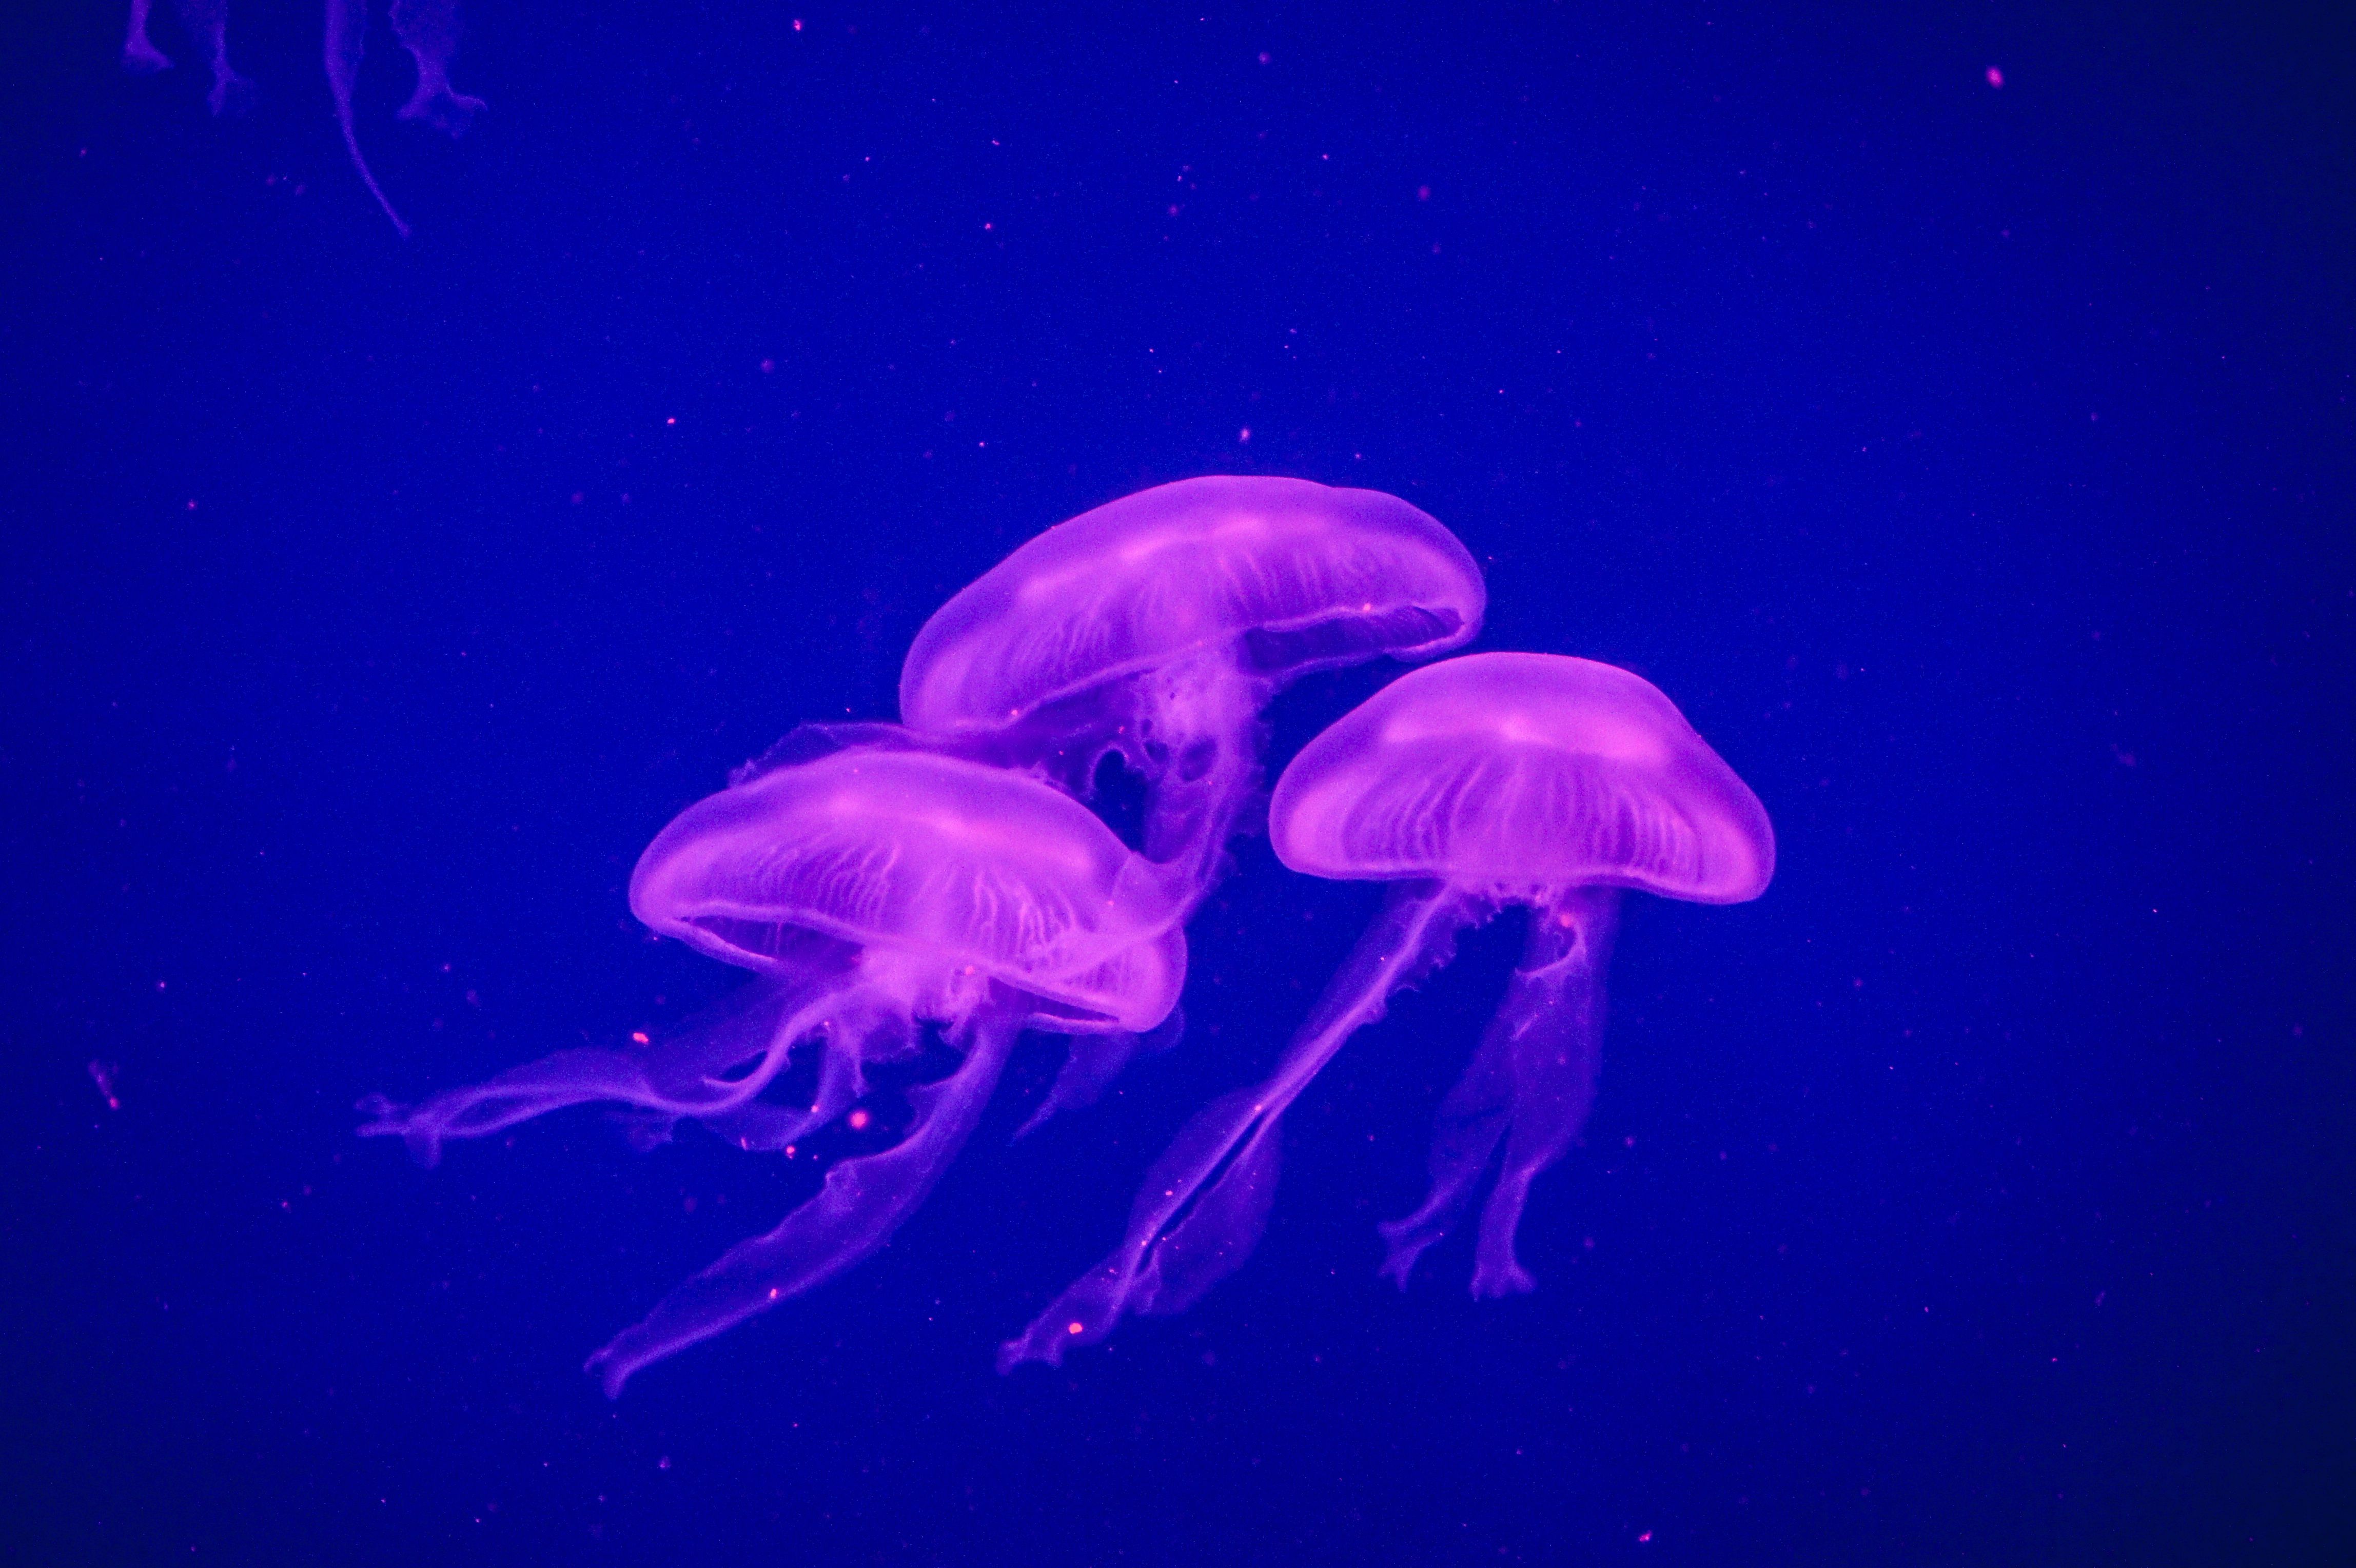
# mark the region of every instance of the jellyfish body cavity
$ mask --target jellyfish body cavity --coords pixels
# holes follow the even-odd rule
[[[915,1054],[928,1026],[963,1058],[949,1075],[905,1091],[914,1115],[896,1145],[834,1165],[820,1191],[768,1234],[741,1243],[597,1353],[589,1365],[613,1394],[636,1369],[830,1279],[874,1251],[917,1205],[976,1124],[1016,1036],[1027,1027],[1079,1036],[1149,1030],[1172,1011],[1183,980],[1185,950],[1166,880],[1076,802],[1034,779],[923,751],[851,749],[767,772],[691,807],[654,839],[631,879],[631,908],[652,929],[760,975],[743,993],[650,1050],[569,1050],[408,1109],[373,1099],[364,1133],[403,1136],[429,1164],[447,1138],[480,1136],[562,1106],[594,1101],[626,1107],[642,1132],[692,1119],[746,1148],[779,1149],[841,1117],[867,1093],[866,1068]],[[815,1041],[823,1053],[808,1104],[780,1105],[762,1096],[802,1044]]]
[[[1099,1339],[1127,1313],[1178,1310],[1237,1265],[1255,1244],[1273,1192],[1282,1112],[1355,1031],[1380,1017],[1392,993],[1448,961],[1457,934],[1510,904],[1530,909],[1525,952],[1462,1077],[1442,1102],[1430,1161],[1430,1193],[1415,1212],[1385,1227],[1385,1272],[1404,1286],[1419,1255],[1460,1221],[1493,1164],[1498,1171],[1479,1226],[1472,1288],[1482,1297],[1531,1289],[1514,1243],[1532,1178],[1560,1158],[1583,1124],[1593,1098],[1603,1016],[1603,978],[1622,888],[1709,904],[1756,898],[1773,874],[1774,841],[1763,807],[1659,691],[1632,673],[1586,660],[1504,652],[1465,657],[1409,672],[1318,736],[1288,768],[1270,799],[1270,833],[1279,857],[1296,872],[1392,885],[1387,901],[1265,1081],[1216,1101],[1190,1122],[1146,1181],[1119,1246],[1001,1351],[1001,1364],[1059,1359],[1065,1346]]]
[[[1376,658],[1425,659],[1459,646],[1478,630],[1486,597],[1470,553],[1439,522],[1397,497],[1295,479],[1210,476],[1157,487],[1108,503],[1039,534],[949,600],[919,631],[902,670],[901,717],[912,730],[1008,766],[1041,768],[1085,796],[1104,757],[1116,753],[1146,781],[1144,851],[1154,861],[1182,868],[1198,901],[1214,880],[1223,847],[1258,780],[1258,714],[1273,692],[1305,672]]]

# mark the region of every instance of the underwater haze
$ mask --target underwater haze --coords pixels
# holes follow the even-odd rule
[[[29,0],[10,14],[0,116],[0,1062],[2,1560],[61,1564],[2342,1563],[2356,1559],[2356,28],[2324,7],[1669,4],[1207,7],[157,0],[126,70],[127,0]],[[1391,529],[1306,612],[1229,525],[1275,528],[1276,498]],[[1230,577],[1280,607],[1086,685],[1099,609],[1137,585],[1183,635]],[[1025,542],[1125,497],[1205,478],[1233,510],[1110,559]],[[671,1293],[781,1227],[793,1255],[722,1304]],[[581,1069],[530,1111],[471,1089],[552,1058]],[[1649,818],[1594,781],[1652,757]],[[1498,1062],[1530,1043],[1563,1053],[1505,1099]]]

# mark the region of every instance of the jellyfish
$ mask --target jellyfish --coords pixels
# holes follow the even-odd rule
[[[1761,802],[1657,689],[1631,672],[1589,660],[1492,652],[1412,671],[1318,736],[1286,769],[1270,800],[1270,836],[1283,863],[1311,875],[1391,884],[1387,901],[1265,1081],[1219,1099],[1191,1121],[1147,1177],[1119,1247],[1001,1350],[1001,1369],[1103,1337],[1124,1314],[1182,1311],[1240,1263],[1258,1240],[1273,1196],[1282,1112],[1354,1032],[1381,1016],[1392,993],[1448,961],[1458,934],[1510,904],[1530,909],[1525,951],[1462,1078],[1443,1100],[1430,1160],[1430,1194],[1412,1214],[1381,1228],[1388,1251],[1381,1270],[1404,1287],[1418,1256],[1460,1220],[1493,1162],[1499,1167],[1479,1225],[1472,1294],[1489,1298],[1533,1288],[1514,1245],[1529,1186],[1579,1134],[1593,1097],[1603,1015],[1602,979],[1622,888],[1708,904],[1758,897],[1773,872],[1773,834]]]
[[[1456,648],[1476,633],[1486,604],[1483,585],[1471,553],[1438,521],[1397,497],[1292,478],[1209,476],[1167,484],[1119,499],[1044,532],[952,597],[918,632],[902,669],[901,719],[912,731],[1002,765],[1037,768],[1084,798],[1092,793],[1098,766],[1114,753],[1145,780],[1144,854],[1179,875],[1192,909],[1215,886],[1227,841],[1258,789],[1261,710],[1275,692],[1304,673],[1387,655],[1416,661]]]
[[[834,1165],[821,1190],[767,1234],[739,1243],[590,1359],[609,1397],[637,1369],[840,1274],[877,1250],[920,1202],[977,1123],[1017,1036],[1026,1029],[1076,1035],[1151,1030],[1174,1007],[1186,955],[1171,883],[1068,796],[1023,775],[916,749],[846,748],[755,774],[686,810],[648,845],[630,880],[629,905],[648,927],[759,976],[718,1008],[649,1050],[570,1049],[409,1108],[371,1096],[363,1134],[401,1136],[430,1165],[446,1139],[482,1136],[562,1106],[602,1101],[627,1108],[642,1141],[687,1118],[748,1149],[777,1150],[836,1120],[868,1092],[864,1069],[916,1054],[929,1025],[962,1059],[950,1074],[905,1091],[914,1115],[897,1144]],[[805,1040],[822,1049],[810,1104],[783,1106],[761,1096]]]
[[[455,138],[464,134],[485,102],[454,90],[447,72],[460,37],[455,0],[391,0],[389,19],[395,37],[412,56],[417,74],[414,89],[397,117],[427,124]],[[364,51],[369,17],[367,0],[325,0],[324,62],[339,130],[356,172],[402,238],[412,232],[374,177],[359,145],[350,100]],[[226,46],[228,0],[174,0],[186,33],[205,49],[214,80],[207,99],[215,115],[241,113],[252,105],[252,83],[230,68]],[[123,59],[126,69],[145,74],[169,69],[171,62],[148,36],[152,0],[132,0]]]

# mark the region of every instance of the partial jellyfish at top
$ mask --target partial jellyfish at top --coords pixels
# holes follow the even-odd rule
[[[1497,1168],[1478,1232],[1472,1293],[1488,1298],[1532,1289],[1514,1243],[1532,1178],[1558,1160],[1583,1125],[1594,1095],[1603,1018],[1603,977],[1622,888],[1708,904],[1755,899],[1773,874],[1773,834],[1762,803],[1656,688],[1629,671],[1582,659],[1492,652],[1412,671],[1322,733],[1289,765],[1271,798],[1270,832],[1280,860],[1307,875],[1389,883],[1389,898],[1264,1081],[1219,1099],[1192,1120],[1148,1175],[1119,1246],[1001,1351],[1001,1370],[1029,1359],[1058,1363],[1066,1346],[1100,1340],[1125,1314],[1183,1311],[1244,1261],[1258,1241],[1274,1197],[1283,1111],[1353,1034],[1381,1016],[1392,993],[1448,962],[1458,933],[1511,904],[1530,909],[1525,953],[1462,1079],[1442,1101],[1430,1162],[1430,1195],[1414,1213],[1381,1228],[1389,1251],[1382,1270],[1404,1288],[1418,1256],[1461,1220],[1484,1175]]]
[[[202,52],[211,78],[206,102],[216,117],[230,117],[251,112],[254,91],[252,81],[235,70],[229,60],[227,41],[228,0],[175,0],[174,10],[188,42]],[[152,74],[171,69],[174,61],[153,43],[150,34],[151,0],[132,0],[122,58],[125,69],[138,74]]]
[[[646,849],[630,881],[630,908],[649,928],[761,976],[720,1007],[647,1050],[569,1049],[409,1108],[372,1096],[363,1134],[401,1136],[430,1165],[447,1139],[479,1137],[564,1106],[601,1101],[630,1109],[641,1144],[659,1140],[677,1121],[695,1121],[746,1150],[782,1151],[869,1099],[868,1068],[916,1058],[932,1040],[959,1058],[951,1072],[905,1090],[906,1130],[893,1147],[835,1164],[819,1191],[769,1233],[740,1243],[596,1353],[588,1365],[612,1396],[636,1370],[828,1280],[877,1251],[920,1202],[976,1125],[1019,1033],[1124,1034],[1153,1028],[1175,1007],[1186,964],[1173,884],[1068,796],[1022,774],[914,749],[848,747],[750,776],[681,812]],[[807,1103],[782,1105],[762,1096],[805,1046],[821,1053]]]
[[[484,101],[455,91],[448,71],[461,36],[455,0],[391,0],[388,18],[395,38],[412,57],[416,72],[413,91],[397,113],[401,120],[424,124],[455,138],[466,133]],[[403,239],[412,231],[377,182],[359,147],[351,99],[364,53],[369,22],[368,0],[325,0],[324,63],[339,130],[356,172]],[[217,117],[247,113],[253,103],[254,85],[231,67],[228,54],[229,0],[173,0],[173,9],[189,42],[203,52],[212,77],[207,102]],[[169,69],[173,63],[151,37],[152,0],[131,0],[123,59],[125,68],[144,75]]]
[[[1425,660],[1463,645],[1480,629],[1486,591],[1471,553],[1436,520],[1391,495],[1282,478],[1208,476],[1160,486],[1114,500],[1037,535],[948,601],[916,634],[899,684],[902,722],[913,732],[1003,766],[1037,769],[1083,799],[1091,795],[1099,764],[1114,754],[1145,780],[1144,854],[1182,876],[1191,911],[1216,883],[1226,844],[1260,786],[1261,713],[1273,694],[1303,674],[1375,659]]]

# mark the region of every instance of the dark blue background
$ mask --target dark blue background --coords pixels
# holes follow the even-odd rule
[[[0,410],[5,1252],[0,1554],[27,1562],[1344,1563],[2342,1563],[2356,1541],[2351,936],[2351,67],[2345,16],[2156,6],[1434,6],[1427,11],[830,6],[471,4],[457,79],[491,106],[463,144],[392,122],[406,64],[380,32],[361,83],[361,135],[417,238],[398,242],[342,159],[319,70],[316,6],[238,0],[231,47],[263,97],[251,120],[210,122],[197,71],[123,77],[116,7],[39,0],[7,21]],[[584,1112],[416,1168],[351,1133],[362,1092],[415,1093],[679,1015],[731,977],[633,927],[621,884],[656,828],[798,721],[888,714],[906,639],[947,595],[1038,529],[1137,487],[1212,470],[1295,474],[1402,493],[1456,530],[1489,574],[1488,647],[1567,651],[1629,665],[1662,686],[1765,800],[1782,837],[1775,886],[1734,909],[1630,902],[1595,1122],[1531,1210],[1535,1297],[1475,1306],[1458,1242],[1402,1298],[1376,1278],[1372,1223],[1413,1204],[1430,1122],[1511,961],[1502,927],[1349,1048],[1294,1113],[1277,1218],[1251,1266],[1186,1317],[1137,1324],[1060,1371],[995,1377],[991,1350],[1109,1242],[1143,1165],[1191,1109],[1266,1063],[1376,896],[1287,875],[1257,841],[1195,930],[1189,1037],[1100,1108],[1006,1147],[1055,1058],[1033,1042],[981,1133],[898,1243],[851,1277],[599,1398],[583,1356],[816,1178],[694,1139],[643,1157]],[[1390,669],[1308,682],[1274,715],[1276,764]]]

